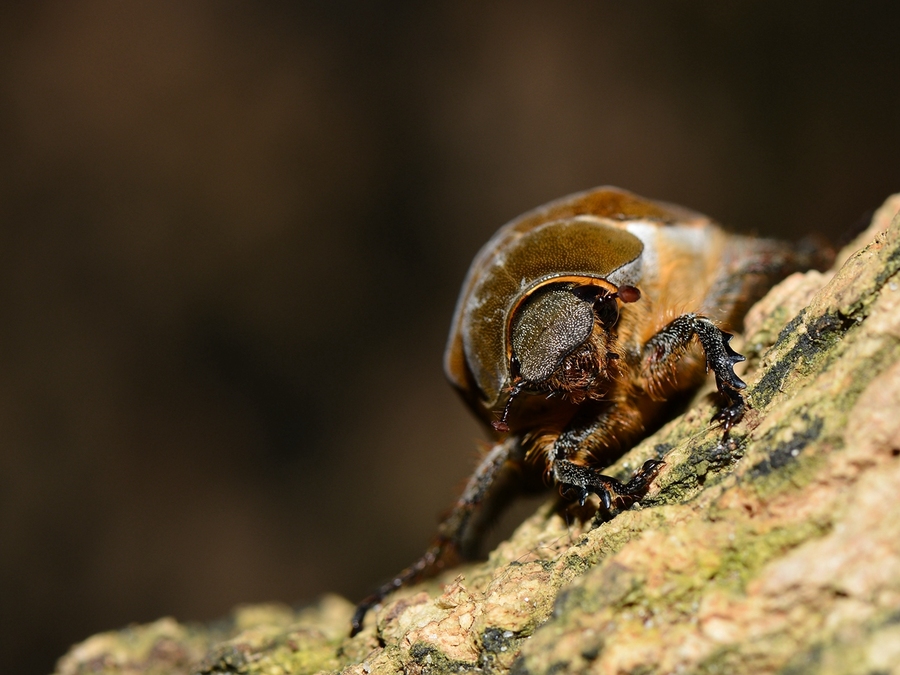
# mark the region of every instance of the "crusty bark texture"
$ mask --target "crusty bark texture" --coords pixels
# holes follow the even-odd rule
[[[353,640],[347,637],[352,604],[332,595],[301,611],[277,606],[246,607],[213,626],[181,625],[170,619],[88,638],[60,660],[57,673],[368,673],[748,673],[900,673],[900,216],[900,196],[895,196],[877,213],[870,229],[840,255],[833,272],[798,274],[786,279],[750,312],[738,351],[749,357],[741,376],[748,382],[749,411],[727,437],[709,421],[717,408],[709,387],[686,412],[626,454],[608,473],[626,478],[651,457],[667,462],[643,503],[603,524],[592,523],[590,509],[568,509],[551,499],[483,562],[451,570],[443,577],[392,595]]]

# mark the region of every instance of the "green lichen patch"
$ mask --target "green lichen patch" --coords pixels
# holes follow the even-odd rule
[[[520,649],[521,644],[529,635],[516,634],[512,631],[490,626],[482,632],[480,641],[482,649],[478,661],[478,666],[482,672],[505,672],[510,668]]]
[[[772,350],[782,349],[776,360],[765,367],[761,376],[749,393],[753,403],[761,409],[769,406],[774,398],[785,393],[798,386],[805,379],[823,370],[839,356],[831,349],[857,322],[834,313],[817,316],[811,316],[805,311],[786,326]]]
[[[834,277],[781,332],[774,345],[764,357],[761,374],[751,389],[750,395],[754,405],[761,409],[767,408],[774,398],[789,393],[807,378],[813,376],[829,367],[834,361],[842,357],[842,350],[833,348],[842,341],[868,317],[882,289],[900,269],[900,224],[896,220],[887,230],[879,235],[873,243],[850,258]]]
[[[60,675],[113,675],[125,673],[132,675],[178,675],[190,673],[196,664],[216,641],[224,638],[226,633],[216,630],[211,630],[199,625],[183,625],[170,618],[165,618],[143,626],[133,626],[120,631],[98,634],[76,646],[59,661],[56,672]]]
[[[758,369],[760,360],[764,353],[774,345],[780,335],[784,334],[786,326],[808,306],[813,298],[828,282],[833,276],[834,272],[820,273],[812,270],[803,274],[795,273],[770,290],[766,297],[750,310],[744,322],[744,329],[740,352],[746,357],[745,372],[751,372]]]
[[[822,536],[829,531],[831,524],[827,519],[774,525],[753,520],[740,513],[731,513],[729,518],[716,523],[692,520],[672,523],[649,532],[647,536],[634,542],[627,553],[609,558],[589,571],[559,595],[552,620],[564,624],[568,615],[619,613],[627,609],[637,610],[643,617],[690,616],[705,593],[715,588],[730,594],[741,593],[767,563],[805,542]],[[663,551],[663,557],[651,555],[650,551]],[[662,542],[671,541],[668,551]],[[681,520],[679,513],[674,520]]]
[[[426,643],[415,643],[409,651],[409,660],[406,664],[405,671],[411,673],[415,673],[419,675],[442,675],[448,673],[461,673],[474,672],[478,670],[478,666],[472,663],[450,659],[439,650]]]
[[[293,629],[267,640],[249,640],[244,636],[218,646],[205,658],[198,671],[204,675],[217,675],[221,673],[238,673],[250,675],[303,675],[316,673],[326,670],[336,670],[342,665],[337,656],[338,641],[328,640],[321,631],[313,629]]]
[[[803,413],[800,418],[803,422],[803,428],[786,440],[772,444],[763,439],[763,445],[768,449],[766,457],[753,465],[749,470],[750,475],[757,477],[767,476],[776,471],[798,462],[801,454],[809,445],[820,437],[824,426],[824,420],[820,417],[812,418]]]
[[[666,457],[667,467],[657,482],[658,490],[642,501],[643,507],[651,507],[665,504],[684,503],[690,500],[699,490],[713,486],[742,458],[745,439],[743,434],[730,433],[727,437],[721,429],[702,429],[697,431],[697,435],[675,449]]]

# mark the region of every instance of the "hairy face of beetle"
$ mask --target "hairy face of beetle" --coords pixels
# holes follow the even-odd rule
[[[570,400],[582,400],[605,389],[609,379],[608,368],[609,354],[613,337],[612,329],[619,317],[616,299],[597,286],[578,286],[563,284],[543,289],[532,297],[521,307],[512,321],[510,337],[511,347],[510,370],[516,388],[528,391],[557,393]]]

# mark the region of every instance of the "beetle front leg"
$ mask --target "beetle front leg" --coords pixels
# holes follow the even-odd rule
[[[732,335],[723,331],[707,318],[693,314],[686,314],[676,318],[648,340],[644,348],[643,375],[650,389],[659,388],[675,365],[675,360],[684,354],[693,338],[697,337],[705,352],[707,366],[715,374],[718,391],[728,398],[729,404],[716,414],[712,420],[722,421],[726,432],[742,418],[745,405],[741,391],[747,386],[734,372],[734,365],[746,359],[729,346]]]
[[[598,494],[603,509],[607,515],[612,515],[614,507],[626,508],[644,496],[651,483],[665,464],[661,461],[648,459],[626,484],[599,471],[573,462],[572,458],[592,447],[602,447],[614,444],[616,440],[624,441],[641,426],[638,418],[629,417],[622,412],[630,406],[613,404],[600,411],[594,405],[583,408],[556,440],[553,448],[552,475],[564,496],[574,496],[582,506],[590,493]]]
[[[518,437],[511,437],[502,442],[495,444],[478,465],[461,495],[446,518],[440,524],[437,536],[425,553],[415,562],[380,587],[358,604],[351,620],[351,638],[360,632],[366,615],[371,608],[380,603],[392,592],[417,581],[434,575],[446,567],[450,567],[473,554],[486,524],[515,496],[520,481],[512,479],[517,476],[516,468],[522,459],[523,451]]]
[[[593,493],[599,496],[603,510],[607,515],[612,515],[614,507],[626,508],[643,497],[665,463],[658,460],[647,460],[639,471],[635,473],[628,483],[623,483],[616,479],[591,468],[576,464],[566,459],[558,459],[553,462],[553,475],[565,496],[574,493],[579,502],[583,507],[589,494]]]

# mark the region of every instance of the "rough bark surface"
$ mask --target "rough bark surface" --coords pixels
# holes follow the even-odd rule
[[[630,451],[609,473],[627,476],[649,458],[665,458],[666,465],[643,504],[595,528],[588,512],[564,511],[549,501],[482,563],[456,568],[441,578],[392,595],[357,638],[346,637],[353,605],[332,595],[303,610],[269,605],[241,608],[216,625],[182,625],[170,619],[91,637],[58,661],[59,675],[95,673],[448,673],[767,673],[900,674],[900,264],[900,196],[892,197],[877,213],[870,228],[840,255],[833,272],[798,274],[786,279],[750,312],[740,351],[748,356],[745,373],[751,409],[724,441],[721,429],[709,423],[715,407],[707,389],[687,412]]]

